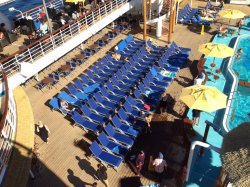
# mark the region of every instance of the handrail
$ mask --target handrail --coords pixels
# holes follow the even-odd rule
[[[2,117],[0,121],[0,132],[2,131],[3,127],[4,127],[8,112],[9,104],[9,93],[8,80],[5,72],[3,68],[2,70],[2,74],[4,82],[5,93],[5,97],[4,97],[5,99],[4,104],[3,113]]]
[[[35,7],[31,9],[30,9],[27,11],[23,12],[23,16],[24,15],[28,13],[31,12],[36,9],[38,9],[42,7],[44,7],[44,5],[40,5]],[[59,1],[57,0],[52,0],[46,3],[45,4],[47,5],[54,2]],[[17,14],[16,17],[18,17],[22,16],[21,12],[20,14]],[[62,1],[63,0],[61,0],[61,1]]]
[[[110,0],[104,3],[103,3],[96,8],[92,10],[85,15],[77,19],[72,22],[65,25],[56,30],[51,33],[44,36],[38,40],[22,49],[7,57],[1,60],[0,59],[0,64],[7,62],[12,59],[15,58],[16,55],[20,54],[25,51],[26,51],[30,48],[34,46],[40,42],[41,42],[60,32],[64,29],[71,25],[75,24],[77,22],[84,20],[88,20],[87,17],[91,15],[91,14],[97,10],[102,8],[110,3],[111,3],[115,0]],[[128,0],[121,0],[120,1],[124,2],[122,1],[126,2]],[[119,1],[119,0],[116,0],[116,2]],[[87,25],[86,23],[85,25]]]

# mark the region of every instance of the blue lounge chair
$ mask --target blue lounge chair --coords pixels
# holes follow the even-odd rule
[[[104,82],[104,81],[108,79],[109,78],[105,78],[97,75],[92,74],[94,73],[89,70],[87,70],[86,73],[90,80],[92,80],[96,82],[96,83],[100,83],[100,84]]]
[[[73,84],[69,84],[67,87],[67,88],[71,95],[77,98],[78,99],[83,101],[88,99],[88,94],[86,94],[82,92],[77,90],[75,86]]]
[[[107,73],[111,75],[115,73],[117,70],[111,69],[112,68],[108,68],[101,63],[102,62],[97,62],[97,64],[96,62],[97,66],[99,69],[100,70],[103,72]]]
[[[101,148],[96,141],[94,141],[89,148],[95,158],[102,162],[104,162],[109,165],[110,165],[116,169],[119,167],[122,162],[122,158],[118,156],[112,154],[101,149]]]
[[[142,110],[144,110],[144,102],[142,100],[133,98],[134,97],[129,96],[126,98],[126,102],[127,100],[132,106],[136,106],[138,108]]]
[[[125,124],[122,123],[117,115],[113,116],[113,117],[111,121],[112,123],[119,132],[124,133],[131,136],[135,138],[139,135],[139,131],[131,126],[129,126]]]
[[[115,87],[119,87],[120,89],[124,91],[128,91],[131,90],[132,87],[128,85],[126,85],[119,81],[114,77],[113,76],[110,80],[112,81],[112,83]]]
[[[144,119],[147,113],[148,112],[143,112],[142,114],[143,109],[141,109],[135,106],[133,106],[127,101],[123,104],[123,108],[127,111],[126,112],[133,116],[137,118]]]
[[[94,120],[92,121],[96,121],[99,124],[103,126],[107,120],[108,119],[104,116],[100,115],[97,111],[89,109],[86,105],[87,104],[83,105],[80,108],[81,111],[83,112],[84,116],[89,117],[87,118]]]
[[[143,83],[145,86],[146,87],[151,89],[155,91],[156,92],[161,92],[159,91],[165,92],[166,90],[166,86],[165,88],[161,87],[160,87],[157,85],[153,83],[148,81],[147,79],[143,79]]]
[[[117,95],[121,97],[126,97],[129,93],[130,90],[125,91],[120,89],[119,87],[113,85],[111,82],[107,81],[106,83],[106,87],[107,87],[109,91],[115,95]]]
[[[118,104],[117,104],[113,102],[107,98],[103,96],[98,92],[97,92],[93,95],[95,99],[95,100],[102,105],[108,108],[113,109],[118,107]]]
[[[103,106],[102,104],[102,107],[100,103],[98,106],[98,104],[94,99],[93,97],[89,99],[87,103],[91,108],[92,109],[93,109],[99,113],[100,114],[108,118],[114,113],[114,109],[108,109]]]
[[[120,108],[118,111],[118,115],[122,123],[135,127],[137,129],[142,130],[143,127],[144,129],[146,122],[145,124],[145,120],[138,119],[134,116],[132,116],[126,112],[123,108]]]
[[[121,73],[124,77],[137,81],[141,79],[142,75],[134,74],[131,72],[126,71],[125,67],[122,67],[120,70]]]
[[[106,98],[115,103],[120,104],[123,99],[123,97],[118,96],[111,93],[103,86],[100,88],[100,93]]]
[[[80,77],[83,85],[85,86],[89,86],[95,83],[97,83],[89,79],[88,78],[86,75],[82,74],[78,77]]]
[[[129,63],[126,63],[121,69],[122,73],[124,71],[126,71],[132,74],[133,75],[142,76],[143,72],[142,74],[142,71],[138,70],[137,69],[132,67],[132,66],[129,65]]]
[[[140,79],[139,78],[136,80],[129,79],[129,77],[127,77],[118,71],[115,75],[116,76],[118,80],[122,81],[123,83],[131,86],[135,86]]]
[[[109,136],[111,138],[115,141],[119,142],[125,145],[129,148],[133,145],[134,141],[133,139],[126,135],[115,131],[111,124],[109,122],[108,124],[104,129],[105,131]]]
[[[75,123],[76,124],[85,129],[86,130],[92,131],[92,132],[96,133],[96,134],[100,132],[102,128],[101,127],[101,126],[95,123],[90,119],[89,118],[87,119],[80,115],[78,112],[74,111],[72,113],[71,119],[72,117],[72,119]]]
[[[106,149],[110,150],[110,151],[123,157],[125,157],[128,151],[128,148],[124,146],[109,139],[105,133],[103,131],[102,134],[101,132],[97,138],[100,143],[105,147],[102,148]]]
[[[123,65],[119,64],[114,64],[113,62],[109,61],[108,61],[104,56],[101,60],[104,65],[110,68],[118,70],[116,69],[118,69]]]
[[[101,71],[99,68],[99,70],[95,67],[97,66],[93,66],[89,69],[92,70],[94,74],[99,76],[100,77],[104,77],[102,78],[109,79],[111,76],[112,75]]]
[[[169,86],[170,82],[172,82],[173,79],[169,77],[164,77],[162,76],[160,77],[166,80],[159,80],[160,75],[156,76],[158,77],[153,77],[151,73],[149,72],[145,78],[147,79],[149,83],[152,83],[157,86],[161,87],[165,87]]]
[[[74,97],[71,96],[64,91],[63,91],[59,93],[57,97],[60,99],[65,101],[75,106],[76,106],[80,107],[82,104],[79,100]]]

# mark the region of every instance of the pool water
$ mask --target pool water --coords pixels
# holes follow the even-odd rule
[[[229,126],[231,130],[232,129],[236,127],[240,124],[242,123],[250,120],[247,114],[250,113],[250,87],[247,87],[239,85],[238,84],[237,91],[234,95],[234,100],[231,109],[231,114],[229,122]],[[250,36],[245,36],[241,37],[235,51],[238,51],[239,47],[243,49],[243,53],[239,59],[234,58],[232,68],[238,77],[239,80],[250,82]]]

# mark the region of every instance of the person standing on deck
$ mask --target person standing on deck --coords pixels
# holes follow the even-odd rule
[[[155,172],[158,174],[160,180],[161,180],[164,173],[164,170],[168,169],[167,168],[167,162],[162,158],[164,157],[162,153],[160,152],[159,151],[158,157],[154,160],[153,164]]]
[[[49,131],[48,127],[44,124],[43,125],[42,121],[38,121],[38,125],[37,126],[36,131],[43,141],[47,143],[48,145],[50,131]]]

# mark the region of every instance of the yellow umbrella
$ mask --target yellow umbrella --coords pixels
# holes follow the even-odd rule
[[[230,20],[233,19],[237,19],[242,18],[246,15],[244,13],[238,10],[228,9],[224,9],[226,10],[222,10],[217,14],[221,17],[227,18],[229,19],[229,23],[230,25]]]
[[[234,55],[234,49],[227,46],[228,45],[221,44],[209,43],[205,43],[207,44],[202,44],[200,45],[198,51],[207,56],[209,56],[214,57],[212,65],[213,64],[214,64],[215,57],[216,58],[224,58],[229,57]]]
[[[189,108],[194,109],[210,112],[220,109],[225,108],[226,106],[227,96],[214,87],[201,85],[196,85],[188,87],[182,89],[182,92],[180,98]]]

